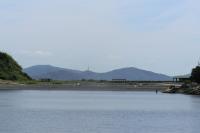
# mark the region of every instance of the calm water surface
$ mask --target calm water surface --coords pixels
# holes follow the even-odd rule
[[[196,96],[161,94],[156,95],[155,92],[97,92],[83,91],[85,92],[77,91],[0,91],[0,133],[200,133],[200,97]]]

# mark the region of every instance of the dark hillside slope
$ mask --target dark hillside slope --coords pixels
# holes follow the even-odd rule
[[[0,52],[0,79],[7,80],[29,80],[31,79],[26,73],[22,72],[22,68],[21,67],[11,56],[6,53]]]

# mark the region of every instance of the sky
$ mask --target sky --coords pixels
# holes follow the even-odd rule
[[[0,0],[0,50],[11,54],[18,62],[24,68],[34,65],[39,65],[47,64],[65,68],[85,70],[89,67],[91,71],[102,72],[110,71],[117,68],[130,67],[135,67],[160,73],[166,74],[172,76],[186,74],[190,73],[192,68],[196,66],[200,56],[200,15],[199,0],[27,0]]]

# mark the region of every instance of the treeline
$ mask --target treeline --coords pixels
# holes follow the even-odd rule
[[[200,83],[200,66],[198,66],[192,70],[191,79],[192,82],[195,82]]]

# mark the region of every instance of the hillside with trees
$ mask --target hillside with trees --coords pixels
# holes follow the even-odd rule
[[[26,73],[22,72],[22,68],[10,55],[6,53],[0,52],[0,79],[5,80],[11,80],[15,81],[20,80],[29,80],[31,79]]]
[[[191,79],[193,82],[200,83],[200,66],[198,66],[192,70]]]

